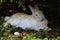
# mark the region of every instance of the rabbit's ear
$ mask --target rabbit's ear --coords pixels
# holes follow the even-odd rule
[[[34,6],[34,9],[32,6],[28,5],[30,9],[32,12],[32,14],[36,14],[34,13],[38,14],[42,12],[41,9],[40,11],[37,5]]]
[[[39,10],[38,6],[36,5],[33,7],[37,10]]]
[[[31,7],[29,4],[28,7],[32,10],[30,11],[35,10],[39,10],[38,6],[36,4],[33,9],[32,5]]]
[[[34,8],[29,5],[28,6],[32,12],[32,13],[36,10]]]
[[[36,5],[34,6],[35,12],[37,12],[41,13],[43,11],[38,9],[40,8]]]

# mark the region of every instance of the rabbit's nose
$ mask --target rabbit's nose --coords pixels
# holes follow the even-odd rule
[[[40,20],[43,21],[44,21],[44,19]]]

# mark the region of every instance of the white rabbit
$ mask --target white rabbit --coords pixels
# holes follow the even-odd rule
[[[16,13],[11,16],[12,17],[7,17],[6,15],[5,19],[6,23],[5,21],[4,26],[7,26],[8,24],[15,25],[17,27],[21,27],[23,29],[29,28],[34,30],[38,30],[37,31],[46,27],[49,28],[47,26],[48,22],[44,15],[43,16],[43,12],[36,7],[37,8],[34,8],[30,6],[29,7],[32,12],[32,15],[28,15],[23,13]]]

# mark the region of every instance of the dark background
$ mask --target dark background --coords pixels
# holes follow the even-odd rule
[[[33,5],[38,5],[40,9],[41,10],[42,10],[45,16],[48,20],[49,24],[48,22],[48,26],[52,28],[53,29],[60,29],[60,0],[34,0],[31,2],[30,0],[26,0],[25,4],[24,4],[26,8],[26,11],[22,10],[22,7],[18,8],[18,3],[14,3],[17,1],[15,0],[13,1],[15,2],[11,3],[10,0],[6,0],[6,2],[4,2],[1,4],[0,5],[0,16],[9,16],[15,13],[20,12],[24,12],[29,15],[31,15],[32,14],[28,6],[28,5],[35,6]],[[12,10],[12,12],[9,12],[9,10]]]

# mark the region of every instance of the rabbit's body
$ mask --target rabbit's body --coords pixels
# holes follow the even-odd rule
[[[12,15],[11,17],[5,17],[6,20],[5,20],[6,22],[4,23],[4,26],[7,26],[8,24],[15,25],[16,27],[21,27],[22,29],[25,29],[25,28],[30,28],[30,29],[39,30],[39,29],[43,29],[44,28],[47,27],[47,24],[48,24],[47,19],[44,16],[43,14],[42,11],[40,12],[38,9],[36,12],[34,10],[36,10],[36,9],[31,9],[31,7],[30,8],[32,12],[32,15],[28,15],[23,13],[17,13]],[[34,15],[37,14],[37,15]],[[39,14],[39,13],[41,13]],[[33,10],[33,11],[32,11]],[[33,11],[34,11],[34,12]],[[35,13],[35,14],[34,13]],[[8,19],[8,20],[7,20]]]

